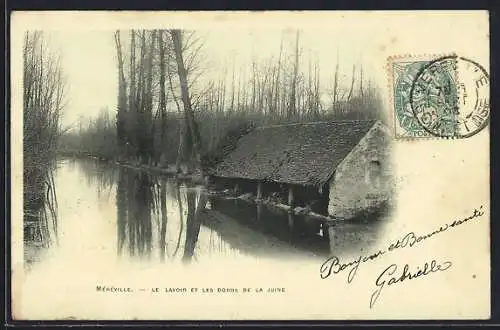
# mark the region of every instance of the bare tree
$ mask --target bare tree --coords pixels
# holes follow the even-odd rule
[[[339,61],[339,57],[337,52],[337,61],[334,75],[333,92],[332,109],[335,113],[337,109],[337,103],[339,100],[338,81]]]
[[[295,116],[297,112],[296,103],[297,102],[296,97],[298,77],[299,67],[299,31],[296,32],[295,53],[295,57],[294,70],[291,84],[290,103],[289,105],[290,109],[288,114],[290,118]]]
[[[135,124],[137,115],[136,89],[136,78],[135,74],[136,70],[135,45],[135,31],[131,29],[130,34],[130,40],[131,38],[130,47],[129,72],[130,78],[129,99],[128,106],[127,126],[127,131],[130,149],[129,147],[130,156],[136,157],[137,143],[137,137]]]
[[[283,46],[283,38],[282,36],[280,44],[280,48],[278,60],[276,78],[275,82],[274,103],[275,101],[274,106],[275,111],[273,112],[278,112],[280,103],[279,100],[280,99],[279,92],[280,81],[281,65]]]
[[[230,111],[232,112],[234,111],[235,93],[235,63],[233,58],[232,76],[231,91],[231,102]]]
[[[161,154],[160,159],[161,166],[165,166],[166,164],[165,147],[163,146],[166,142],[166,119],[167,114],[166,101],[166,93],[165,80],[166,68],[165,45],[163,39],[164,30],[160,30],[157,35],[160,59],[159,65],[160,67],[160,95],[159,110],[161,118],[161,132],[160,145],[162,149],[160,153]]]
[[[251,103],[252,111],[255,111],[256,99],[256,88],[257,72],[255,58],[253,58],[252,63],[252,101]]]
[[[46,43],[42,32],[26,32],[23,47],[23,181],[23,203],[25,214],[39,223],[39,241],[46,246],[52,242],[49,227],[49,215],[52,220],[52,226],[57,238],[57,218],[55,210],[57,206],[57,200],[54,188],[54,181],[51,169],[55,160],[56,152],[61,134],[60,119],[65,106],[66,86],[59,55],[52,51]],[[32,237],[25,237],[26,240]]]
[[[180,30],[175,29],[170,31],[173,44],[178,69],[178,73],[181,89],[181,93],[184,106],[184,112],[187,119],[187,122],[193,143],[194,152],[201,175],[203,178],[203,170],[201,164],[201,152],[200,137],[193,111],[189,94],[189,90],[187,78],[187,74],[185,70],[182,47],[182,38]]]
[[[349,102],[351,99],[353,94],[353,90],[355,81],[355,64],[353,64],[353,68],[352,75],[351,85],[347,99]]]
[[[44,164],[52,158],[42,159],[45,155],[54,154],[60,132],[59,121],[65,105],[64,101],[66,89],[66,84],[62,72],[59,56],[49,51],[42,32],[27,32],[25,36],[23,59],[24,67],[23,86],[24,134],[24,141],[25,152],[30,152],[29,157],[34,156],[33,160],[40,164]]]
[[[120,35],[120,31],[115,31],[115,40],[117,52],[118,64],[118,79],[119,83],[118,100],[118,105],[116,121],[118,145],[120,149],[120,157],[121,159],[124,155],[126,143],[126,128],[125,123],[127,116],[127,85],[125,77],[124,70],[123,56]]]
[[[363,67],[361,64],[360,73],[360,96],[362,97],[364,96],[363,83]]]
[[[179,173],[180,168],[180,164],[185,141],[184,137],[187,131],[186,126],[186,120],[179,120],[179,139],[177,155],[175,167],[176,169],[176,173]],[[172,73],[168,64],[167,66],[167,76],[169,80],[169,85],[172,97],[174,101],[179,115],[182,115],[182,111],[177,97],[174,91],[172,77]],[[181,118],[185,119],[185,115]]]

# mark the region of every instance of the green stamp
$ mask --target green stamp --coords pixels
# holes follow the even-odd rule
[[[453,55],[439,58],[431,59],[402,58],[390,59],[390,71],[392,78],[391,92],[396,138],[417,138],[421,137],[464,138],[474,135],[488,125],[489,119],[489,76],[485,69],[475,62],[465,58]]]
[[[413,62],[409,61],[402,61],[400,62],[392,62],[391,67],[393,75],[393,102],[396,132],[397,137],[425,137],[430,135],[419,123],[413,112],[411,105],[411,92],[415,79],[418,74],[430,61],[417,61]]]

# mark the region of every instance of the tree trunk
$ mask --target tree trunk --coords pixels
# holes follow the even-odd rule
[[[171,33],[178,70],[178,72],[181,90],[181,96],[183,101],[185,114],[189,130],[190,131],[193,144],[193,147],[196,159],[195,159],[202,178],[203,176],[203,171],[201,161],[201,151],[200,138],[191,104],[186,71],[184,66],[183,57],[181,35],[181,31],[176,29],[171,31]]]
[[[234,58],[233,60],[233,66],[232,77],[231,94],[231,106],[230,111],[233,112],[234,112],[235,93],[235,67]]]
[[[152,30],[150,37],[150,45],[148,54],[147,69],[147,73],[146,71],[147,78],[145,94],[145,120],[146,128],[145,134],[146,142],[145,140],[146,154],[146,163],[149,165],[153,165],[154,155],[154,132],[153,109],[153,90],[152,92],[153,84],[153,60],[156,37],[156,30]]]
[[[175,102],[178,113],[181,117],[179,121],[178,149],[175,167],[176,173],[180,173],[180,167],[181,159],[183,154],[182,152],[184,148],[184,141],[185,133],[184,135],[185,127],[185,116],[182,111],[180,106],[176,95],[173,88],[172,78],[172,74],[170,70],[170,65],[167,65],[167,76],[169,81],[170,91]],[[168,60],[166,64],[170,63]],[[167,57],[170,59],[170,56]]]
[[[297,83],[298,73],[299,51],[299,32],[297,31],[296,35],[295,56],[295,60],[294,71],[291,89],[290,99],[290,103],[289,118],[291,118],[295,117],[297,109],[296,108],[296,101]]]
[[[127,102],[126,90],[127,90],[125,77],[124,72],[123,64],[123,60],[120,36],[120,32],[116,31],[115,35],[116,49],[117,49],[119,81],[118,104],[116,125],[117,133],[118,145],[120,150],[119,157],[120,159],[124,157],[125,153],[126,141],[126,130],[125,132],[126,122],[125,124],[127,108],[126,110]],[[81,121],[80,123],[80,135],[81,133]]]
[[[251,105],[252,107],[251,111],[254,112],[255,112],[256,91],[256,67],[255,60],[254,58],[252,65],[252,101]]]
[[[283,39],[282,37],[280,45],[280,49],[278,61],[277,71],[275,84],[274,107],[274,111],[275,113],[279,112],[279,101],[280,97],[279,90],[280,81],[281,63],[282,54],[283,46]]]
[[[130,83],[129,98],[128,107],[127,130],[130,149],[129,147],[130,154],[127,156],[135,158],[137,157],[137,144],[136,123],[137,117],[136,90],[136,84],[135,73],[136,69],[135,65],[136,61],[135,56],[135,31],[131,29],[130,61],[130,65],[129,69],[130,75]]]
[[[347,100],[350,101],[352,96],[353,89],[355,80],[355,63],[353,66],[352,78],[351,85],[348,96]]]
[[[332,109],[335,115],[336,115],[337,104],[338,100],[338,72],[339,68],[338,55],[337,58],[337,62],[335,72],[334,81],[333,100]]]
[[[166,100],[165,77],[165,52],[163,38],[163,29],[158,32],[158,41],[160,57],[160,100],[159,105],[161,125],[160,130],[161,130],[160,137],[160,164],[163,168],[167,163],[166,156],[166,111]]]
[[[145,164],[146,162],[145,133],[146,135],[145,112],[145,54],[146,50],[145,37],[145,31],[142,31],[140,38],[141,38],[140,45],[139,73],[138,80],[138,88],[136,96],[137,112],[138,117],[135,123],[136,124],[137,144],[137,149],[140,163]]]
[[[364,96],[363,83],[363,66],[361,66],[360,71],[360,94],[362,98]]]

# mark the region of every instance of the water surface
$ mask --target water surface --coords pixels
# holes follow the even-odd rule
[[[168,177],[157,176],[90,159],[60,159],[54,174],[54,187],[57,197],[56,221],[51,225],[46,236],[52,238],[45,245],[37,244],[26,236],[25,253],[29,264],[51,260],[106,261],[138,261],[151,263],[178,262],[190,263],[213,258],[264,258],[280,260],[291,257],[306,258],[323,258],[329,254],[329,240],[320,222],[261,205],[235,199],[211,199],[201,187],[187,184]]]

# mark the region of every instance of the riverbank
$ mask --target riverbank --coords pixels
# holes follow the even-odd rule
[[[196,184],[204,185],[205,181],[204,180],[199,173],[186,173],[178,172],[175,165],[171,164],[162,167],[143,164],[134,163],[127,161],[122,161],[84,154],[67,153],[59,153],[59,156],[65,158],[76,158],[93,159],[98,161],[116,165],[127,168],[132,170],[144,172],[154,175],[166,176],[170,177],[174,177],[180,180],[186,181],[190,181]]]
[[[111,160],[99,157],[89,155],[63,154],[59,155],[65,157],[88,158],[122,167],[136,171],[145,172],[150,174],[170,177],[189,182],[198,185],[206,186],[208,195],[212,197],[227,199],[237,199],[256,204],[260,204],[286,212],[309,217],[322,221],[331,222],[336,220],[326,215],[313,212],[310,208],[297,206],[292,207],[270,197],[259,199],[254,195],[250,193],[244,194],[238,194],[229,189],[222,190],[216,190],[211,187],[205,179],[201,177],[199,173],[181,173],[177,172],[176,166],[172,164],[162,167],[143,164],[134,164],[130,162]]]
[[[137,171],[140,171],[155,175],[161,175],[165,176],[174,177],[180,180],[189,181],[196,184],[204,185],[205,181],[204,180],[199,173],[187,174],[177,172],[177,171],[174,165],[169,165],[166,167],[161,167],[146,165],[142,164],[138,165],[125,162],[116,161],[112,161],[113,164],[120,166]]]

